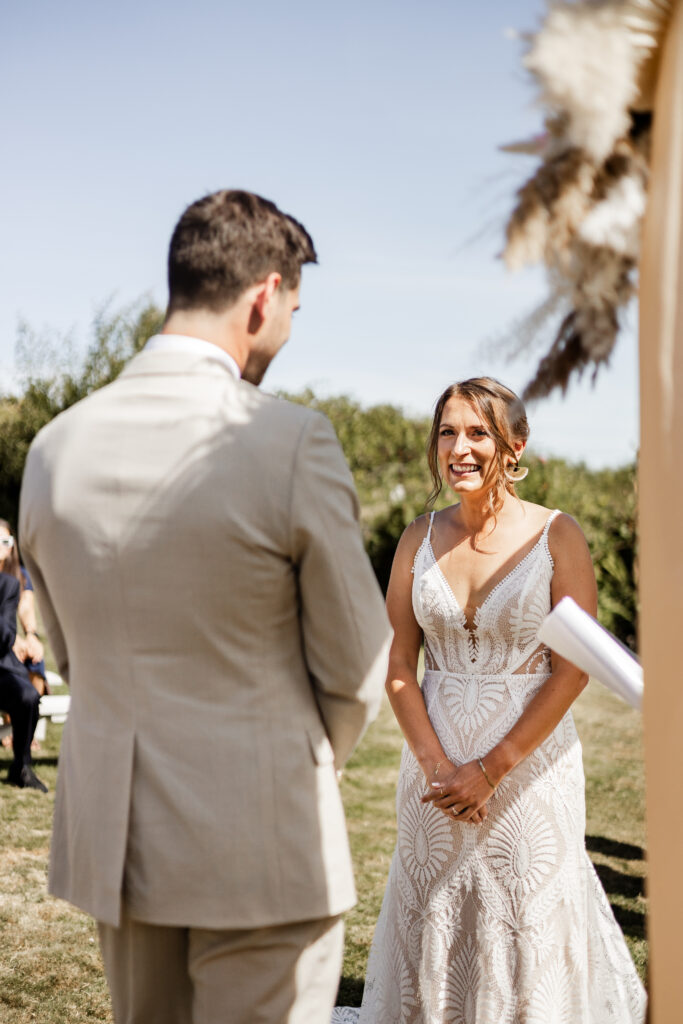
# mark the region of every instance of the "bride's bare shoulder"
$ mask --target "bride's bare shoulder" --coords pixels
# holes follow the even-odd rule
[[[587,545],[583,531],[577,520],[567,513],[561,512],[551,522],[548,533],[548,542],[552,555],[555,549],[569,548],[575,550],[577,546],[583,550]]]
[[[429,528],[430,514],[428,513],[416,518],[405,528],[398,542],[394,555],[391,574],[392,580],[403,579],[411,579],[416,555],[428,533]]]
[[[531,527],[535,528],[542,529],[555,510],[542,505],[522,500],[521,504],[525,521],[528,522]],[[556,519],[561,517],[555,516]]]
[[[405,529],[398,543],[408,549],[412,549],[414,554],[429,532],[431,513],[427,512],[419,516],[410,523]]]
[[[554,562],[559,558],[584,558],[588,548],[584,533],[579,523],[570,515],[560,510],[549,509],[543,506],[527,502],[523,502],[528,520],[533,526],[533,532],[543,531],[547,525],[547,541],[549,550]]]

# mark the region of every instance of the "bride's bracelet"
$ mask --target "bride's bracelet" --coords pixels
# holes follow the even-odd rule
[[[494,790],[496,789],[496,785],[491,780],[481,758],[477,758],[477,762],[483,773],[486,780],[490,787]]]

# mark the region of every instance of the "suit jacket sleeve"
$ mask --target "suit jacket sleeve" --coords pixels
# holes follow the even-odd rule
[[[13,591],[20,587],[19,581],[7,573],[0,573],[0,657],[4,657],[12,649],[16,636],[16,615],[9,615],[9,606],[15,607],[11,600],[14,595]]]
[[[300,440],[293,475],[291,513],[292,548],[299,575],[300,613],[304,653],[318,705],[340,769],[378,709],[386,676],[391,632],[381,592],[363,546],[358,517],[359,507],[352,479],[331,423],[318,414],[309,421]]]
[[[40,466],[35,464],[33,445],[29,453],[24,473],[20,498],[19,521],[19,533],[22,558],[33,583],[36,600],[57,667],[59,673],[64,681],[68,683],[69,671],[67,649],[63,633],[52,601],[42,573],[32,547],[33,527],[43,499],[37,486],[39,479]]]

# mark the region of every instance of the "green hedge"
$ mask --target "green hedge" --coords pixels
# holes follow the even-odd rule
[[[94,320],[90,345],[82,357],[66,359],[64,342],[48,344],[22,327],[19,349],[20,394],[0,396],[0,516],[16,523],[21,476],[28,448],[37,431],[60,411],[117,376],[127,361],[162,324],[162,312],[152,304],[138,305],[113,315],[104,310]],[[424,510],[431,485],[424,451],[430,420],[406,416],[400,408],[386,404],[365,408],[345,395],[321,399],[310,390],[283,396],[323,412],[332,422],[349,463],[360,498],[365,544],[381,586],[386,590],[395,546],[405,526]],[[520,497],[571,513],[584,528],[592,553],[599,584],[599,620],[634,650],[637,636],[637,602],[636,477],[635,466],[597,472],[559,459],[542,460],[531,455],[523,460],[531,467],[528,477],[519,487]],[[441,495],[437,507],[448,504],[448,495]]]

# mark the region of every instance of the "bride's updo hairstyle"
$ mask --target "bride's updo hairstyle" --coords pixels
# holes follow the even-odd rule
[[[438,464],[439,431],[445,405],[452,397],[464,399],[474,408],[481,418],[495,443],[497,456],[485,482],[489,483],[489,500],[494,516],[502,507],[505,491],[515,496],[514,483],[505,472],[510,463],[516,464],[517,458],[513,445],[519,441],[526,443],[529,435],[529,428],[524,405],[515,393],[497,380],[489,377],[477,377],[450,385],[439,398],[436,405],[427,446],[427,456],[433,487],[427,503],[431,507],[441,492],[443,485]]]

